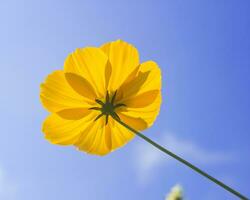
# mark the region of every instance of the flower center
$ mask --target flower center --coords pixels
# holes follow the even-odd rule
[[[94,121],[95,121],[104,116],[106,117],[106,125],[108,122],[109,116],[113,117],[115,119],[120,120],[118,114],[114,111],[118,108],[122,106],[126,106],[126,105],[121,103],[115,104],[115,100],[117,92],[116,90],[114,94],[111,99],[108,91],[107,91],[105,99],[105,102],[104,102],[99,99],[94,100],[102,107],[94,107],[88,108],[92,110],[97,110],[101,112],[101,114],[100,114],[96,117]]]

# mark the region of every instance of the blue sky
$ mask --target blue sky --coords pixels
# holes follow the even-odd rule
[[[188,1],[178,0],[172,1],[168,0],[156,1],[151,0],[101,1],[94,0],[76,1],[30,1],[9,0],[0,2],[0,22],[1,26],[0,37],[0,65],[1,69],[0,90],[1,131],[0,150],[0,199],[11,200],[52,200],[56,199],[121,200],[135,199],[154,200],[162,200],[174,184],[182,185],[187,200],[236,199],[232,195],[170,158],[155,150],[149,145],[137,138],[124,147],[104,157],[90,156],[77,151],[72,147],[62,147],[49,144],[43,137],[41,130],[41,123],[48,114],[41,106],[39,100],[39,85],[51,71],[62,68],[65,57],[77,47],[98,46],[105,42],[120,39],[130,42],[138,48],[142,61],[151,59],[157,61],[162,70],[163,82],[163,102],[160,114],[153,127],[144,132],[147,136],[183,156],[208,172],[246,195],[250,197],[250,160],[249,156],[250,150],[250,108],[249,104],[250,68],[250,16],[249,12],[250,2],[246,0],[212,0],[206,1],[192,0]]]

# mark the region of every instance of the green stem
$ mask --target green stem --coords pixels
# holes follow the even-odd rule
[[[210,180],[223,188],[236,196],[243,200],[249,200],[249,199],[238,192],[230,187],[226,185],[220,181],[211,176],[197,167],[185,160],[178,156],[172,152],[166,149],[153,141],[141,133],[129,126],[121,120],[114,118],[116,121],[140,137],[154,146],[163,152],[174,158],[179,161],[185,165],[189,167],[198,173],[202,175]]]

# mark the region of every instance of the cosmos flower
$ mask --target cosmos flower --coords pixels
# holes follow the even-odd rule
[[[177,185],[173,187],[168,195],[167,194],[166,200],[182,200],[183,198],[182,191],[182,187],[178,185]]]
[[[43,105],[51,114],[45,119],[42,129],[47,140],[54,144],[63,145],[74,145],[80,150],[91,154],[100,155],[105,155],[129,142],[134,136],[134,134],[116,121],[119,120],[123,122],[137,130],[143,130],[151,126],[159,112],[161,101],[161,73],[159,68],[155,62],[151,61],[140,63],[138,50],[130,44],[120,40],[107,43],[99,47],[88,47],[77,49],[66,58],[63,70],[58,70],[51,73],[41,85],[40,98]]]

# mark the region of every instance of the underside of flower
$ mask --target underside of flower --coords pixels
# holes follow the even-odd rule
[[[151,60],[141,63],[139,57],[139,53],[134,46],[121,40],[106,43],[99,47],[89,47],[79,48],[69,54],[64,63],[63,69],[52,72],[41,85],[41,91],[40,95],[41,101],[50,114],[44,121],[42,129],[47,140],[54,144],[63,145],[74,145],[78,149],[85,152],[96,155],[105,155],[123,146],[133,139],[135,135],[129,130],[121,125],[119,122],[123,122],[137,130],[141,131],[152,126],[160,110],[161,98],[161,71],[157,64]]]
[[[96,117],[94,121],[95,121],[104,116],[106,117],[106,126],[108,123],[109,115],[115,119],[120,120],[120,118],[116,112],[114,111],[118,108],[126,105],[121,103],[115,104],[115,100],[117,92],[116,90],[114,94],[111,99],[108,91],[107,90],[106,95],[105,102],[102,101],[98,99],[94,100],[102,107],[92,107],[88,109],[93,110],[97,110],[101,112],[101,114],[100,114]]]

